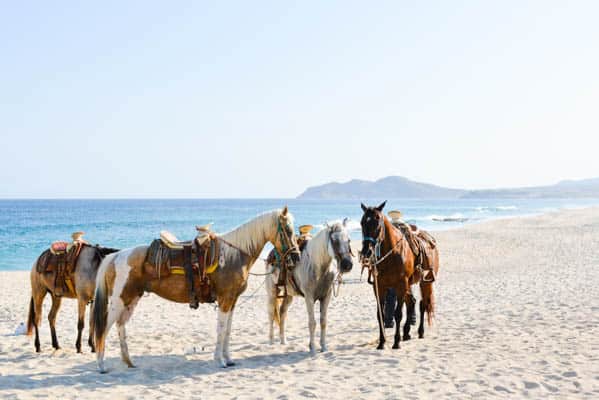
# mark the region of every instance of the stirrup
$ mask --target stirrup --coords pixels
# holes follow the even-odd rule
[[[426,283],[430,283],[435,282],[436,278],[434,271],[435,270],[423,270],[422,277],[422,281]]]
[[[283,299],[287,297],[287,292],[286,285],[285,283],[281,284],[277,283],[275,286],[276,290],[276,298],[279,299]]]

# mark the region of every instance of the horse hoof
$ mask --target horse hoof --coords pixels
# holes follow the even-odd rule
[[[395,343],[392,347],[392,349],[399,349],[400,347],[399,343]]]
[[[379,350],[383,350],[384,348],[384,344],[379,344],[376,349]]]
[[[226,366],[228,367],[235,366],[236,364],[235,362],[231,361],[226,361]]]
[[[406,341],[410,340],[411,338],[412,337],[408,334],[404,334],[403,340]]]
[[[108,370],[104,369],[103,369],[99,370],[100,375],[101,374],[105,374],[108,373]]]
[[[326,346],[321,346],[321,352],[323,352],[323,353],[328,351],[328,347]]]
[[[424,338],[424,334],[420,334],[418,335],[419,339],[423,339]]]

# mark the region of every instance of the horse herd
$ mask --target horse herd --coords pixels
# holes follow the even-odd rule
[[[215,236],[219,246],[218,267],[210,273],[210,283],[218,306],[216,344],[213,358],[219,367],[228,367],[234,365],[230,352],[230,339],[233,313],[239,297],[246,289],[251,268],[258,259],[265,245],[270,242],[279,257],[266,263],[265,279],[270,343],[274,342],[274,324],[278,324],[280,343],[285,344],[285,321],[288,308],[295,296],[304,296],[309,322],[309,349],[312,354],[316,353],[314,308],[317,300],[320,307],[320,351],[327,351],[326,336],[327,310],[336,282],[353,267],[353,255],[346,221],[328,224],[300,249],[294,229],[294,218],[287,207],[258,216],[228,233]],[[126,325],[142,295],[148,291],[173,302],[188,303],[189,285],[184,276],[177,274],[156,277],[144,264],[149,246],[143,245],[122,250],[91,246],[82,247],[72,276],[73,290],[58,295],[53,272],[39,272],[35,262],[31,274],[32,291],[27,328],[27,335],[35,334],[35,349],[40,352],[39,330],[43,300],[47,294],[51,294],[52,304],[48,317],[53,347],[59,349],[55,326],[56,317],[63,297],[77,298],[78,302],[78,330],[76,349],[80,352],[86,305],[92,303],[88,343],[92,352],[96,352],[99,372],[105,373],[104,357],[106,336],[116,322],[122,359],[127,366],[133,367],[126,341]],[[363,212],[361,224],[363,238],[360,258],[363,268],[367,268],[377,302],[377,318],[379,326],[378,350],[384,348],[385,340],[383,320],[384,294],[390,289],[396,289],[397,303],[394,309],[395,329],[393,348],[399,348],[402,337],[400,330],[403,304],[406,303],[407,317],[403,329],[403,340],[410,339],[410,326],[415,320],[415,300],[411,292],[412,284],[419,284],[421,294],[419,336],[423,338],[425,313],[430,324],[434,312],[433,281],[423,279],[423,271],[416,256],[402,233],[383,214],[384,202],[375,208],[361,205]],[[436,273],[438,269],[438,250],[433,247],[430,268]],[[285,272],[286,280],[281,284],[280,275]]]

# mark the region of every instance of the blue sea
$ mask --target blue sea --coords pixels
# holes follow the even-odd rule
[[[169,230],[182,239],[193,238],[196,226],[212,222],[215,232],[225,232],[261,213],[287,205],[296,218],[296,227],[302,224],[313,224],[318,230],[325,222],[350,217],[353,237],[359,239],[360,202],[356,200],[245,199],[145,200],[0,200],[0,270],[28,270],[39,253],[46,249],[53,240],[69,240],[72,232],[79,230],[86,231],[85,238],[90,242],[118,248],[124,248],[140,244],[146,244],[158,236],[161,230]],[[599,199],[586,199],[466,200],[421,200],[389,199],[385,210],[400,209],[406,220],[433,231],[452,228],[491,219],[514,216],[531,215],[567,208],[576,208],[599,205]],[[375,205],[378,201],[365,201],[369,205]]]

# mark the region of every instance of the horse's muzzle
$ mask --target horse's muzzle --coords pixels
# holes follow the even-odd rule
[[[352,270],[353,264],[352,258],[350,256],[346,256],[342,258],[340,263],[340,270],[342,273],[346,273]]]
[[[370,242],[368,242],[364,241],[363,244],[361,252],[362,257],[365,258],[370,258],[372,254],[372,251]]]

